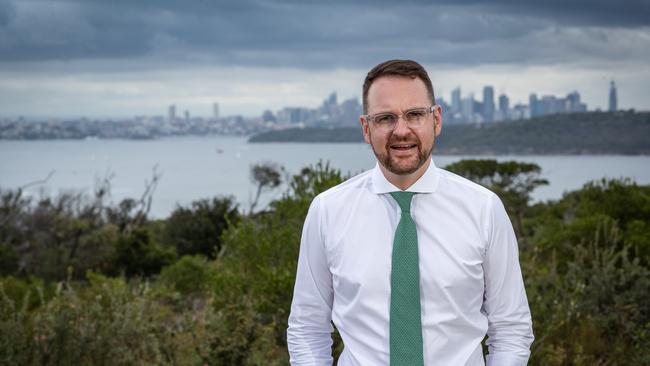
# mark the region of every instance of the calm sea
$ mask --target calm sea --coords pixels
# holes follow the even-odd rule
[[[151,179],[153,166],[163,175],[154,194],[152,217],[166,217],[178,204],[186,205],[197,199],[223,195],[233,195],[242,208],[247,208],[255,191],[249,176],[250,165],[262,162],[273,162],[284,166],[288,173],[298,173],[301,168],[322,160],[329,161],[330,165],[345,172],[356,173],[372,168],[375,162],[372,152],[366,144],[342,144],[322,143],[316,144],[286,143],[249,144],[244,137],[211,136],[207,137],[178,137],[146,141],[120,140],[0,141],[0,188],[14,188],[45,178],[50,172],[54,172],[45,185],[35,186],[27,190],[28,195],[37,195],[42,188],[51,194],[70,189],[92,193],[96,180],[113,173],[112,198],[114,203],[126,197],[137,198],[143,193],[146,181]],[[534,162],[543,168],[543,177],[550,181],[550,186],[538,188],[533,195],[534,200],[560,199],[563,192],[580,188],[585,182],[606,177],[614,178],[630,177],[640,184],[650,184],[650,156],[502,156],[494,157],[480,156],[434,156],[436,164],[441,167],[464,158],[495,158],[500,161],[511,160]],[[281,196],[284,188],[266,193],[262,200],[262,204]]]

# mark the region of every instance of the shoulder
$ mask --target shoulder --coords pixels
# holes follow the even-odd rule
[[[350,213],[354,206],[354,203],[363,197],[362,191],[367,191],[367,186],[370,181],[371,171],[366,171],[320,193],[311,202],[307,216],[306,222],[318,222],[324,233],[331,220],[345,216]]]
[[[368,170],[350,178],[343,182],[317,195],[313,200],[312,205],[316,205],[320,207],[328,207],[332,208],[343,205],[354,197],[358,196],[360,192],[367,189],[371,179],[372,170]]]
[[[486,249],[488,248],[494,235],[495,228],[503,227],[503,225],[510,226],[510,222],[501,199],[493,192],[487,188],[474,182],[446,170],[440,169],[439,197],[443,199],[448,208],[457,208],[468,214],[472,222],[476,223],[476,227],[480,228],[481,234],[485,240]]]
[[[462,207],[469,212],[474,212],[485,218],[491,215],[492,210],[503,208],[501,200],[497,194],[485,187],[470,180],[444,169],[438,168],[440,178],[437,193],[437,197],[456,207]]]
[[[456,174],[441,168],[437,168],[439,171],[440,180],[438,190],[442,193],[465,198],[469,201],[477,201],[484,202],[493,200],[498,198],[494,192],[483,186]]]

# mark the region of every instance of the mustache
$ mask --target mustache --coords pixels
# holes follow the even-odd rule
[[[414,144],[420,145],[421,143],[419,138],[415,135],[411,136],[403,136],[397,137],[391,136],[387,142],[386,146],[403,143]]]

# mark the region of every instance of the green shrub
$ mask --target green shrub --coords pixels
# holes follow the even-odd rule
[[[176,248],[178,255],[194,255],[199,254],[214,259],[216,254],[221,248],[221,234],[228,227],[229,223],[236,223],[239,218],[238,208],[231,197],[200,200],[193,202],[189,208],[181,207],[176,208],[166,222],[166,234],[165,241]]]
[[[115,273],[123,273],[130,277],[133,276],[148,276],[159,273],[162,268],[175,260],[176,255],[173,249],[164,247],[154,241],[149,231],[143,228],[138,228],[127,234],[122,235],[116,242],[112,258],[112,265]]]
[[[183,295],[191,295],[202,294],[212,287],[214,281],[215,271],[212,264],[208,262],[206,257],[200,256],[182,256],[179,260],[163,269],[158,279],[159,283],[166,286],[172,290],[177,291]]]
[[[203,360],[199,351],[207,348],[215,340],[207,330],[209,325],[214,328],[218,325],[207,323],[214,318],[211,306],[177,313],[153,297],[148,284],[135,281],[129,284],[122,278],[109,278],[96,274],[88,273],[89,283],[82,285],[72,285],[68,283],[60,283],[56,292],[47,302],[32,310],[9,298],[4,292],[0,291],[0,365],[201,365]]]
[[[0,276],[9,275],[15,273],[18,269],[18,256],[12,247],[4,244],[0,244]]]

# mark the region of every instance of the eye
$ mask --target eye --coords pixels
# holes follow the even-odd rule
[[[414,110],[406,111],[405,116],[407,120],[418,120],[426,116],[426,109],[416,109]]]
[[[393,123],[396,119],[396,115],[389,113],[385,113],[383,114],[378,114],[374,116],[374,119],[375,123],[380,124],[389,124]]]

